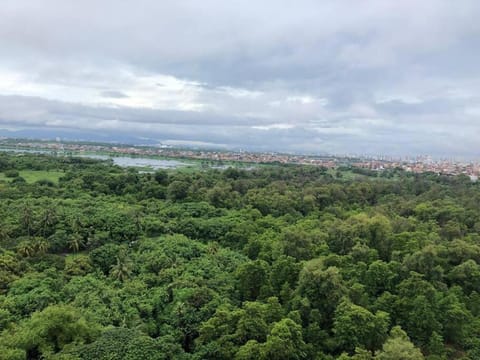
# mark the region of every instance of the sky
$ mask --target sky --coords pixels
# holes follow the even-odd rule
[[[19,130],[41,131],[54,137],[65,131],[75,134],[102,134],[112,139],[128,137],[173,145],[189,145],[267,151],[301,152],[306,153],[464,156],[480,158],[480,2],[476,0],[349,0],[243,1],[185,0],[167,1],[145,0],[1,0],[0,8],[0,135]]]

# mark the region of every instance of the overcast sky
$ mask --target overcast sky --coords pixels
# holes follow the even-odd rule
[[[213,144],[227,147],[321,153],[424,154],[480,157],[480,0],[362,0],[230,1],[194,0],[189,1],[127,0],[1,0],[0,8],[0,129],[51,129],[52,136],[62,129],[107,133],[113,136],[125,134],[154,139],[171,144]]]

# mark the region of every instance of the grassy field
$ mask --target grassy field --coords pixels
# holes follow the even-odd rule
[[[337,179],[349,181],[356,180],[363,180],[367,179],[374,180],[398,180],[399,178],[398,174],[394,174],[393,176],[389,177],[381,177],[382,171],[378,171],[377,177],[374,177],[356,173],[351,170],[347,170],[341,169],[343,170],[335,169],[329,169],[328,168],[327,173]],[[340,174],[341,176],[339,177],[336,175]]]
[[[362,179],[366,178],[366,176],[358,174],[356,174],[349,170],[340,170],[340,171],[337,169],[329,169],[328,168],[327,173],[331,175],[335,178],[337,178],[337,173],[340,173],[341,175],[341,179],[349,181],[356,179]]]
[[[23,171],[19,171],[19,175],[25,179],[27,183],[33,183],[39,180],[49,180],[55,183],[58,183],[59,178],[65,174],[59,171],[35,171],[25,170]],[[0,181],[11,181],[13,178],[7,178],[4,173],[0,173]]]

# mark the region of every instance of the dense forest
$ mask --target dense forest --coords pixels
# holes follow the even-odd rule
[[[0,154],[0,329],[0,359],[129,359],[229,359],[336,359],[377,360],[400,359],[480,359],[480,185],[463,176],[453,177],[406,173],[401,170],[378,172],[341,169],[334,171],[312,166],[266,166],[248,170],[237,169],[190,171],[173,170],[144,173],[85,158]],[[61,173],[57,180],[37,175],[51,172]]]

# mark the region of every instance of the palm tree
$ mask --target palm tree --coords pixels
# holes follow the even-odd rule
[[[38,254],[45,254],[48,250],[50,247],[50,245],[48,241],[44,238],[37,238],[35,242],[34,246]]]
[[[56,212],[55,208],[49,206],[43,212],[41,221],[43,234],[42,234],[45,238],[48,229],[56,223]]]
[[[219,249],[219,244],[216,242],[210,242],[207,248],[207,252],[209,255],[213,255],[217,254],[217,253]]]
[[[114,278],[123,282],[129,278],[131,276],[133,264],[124,251],[121,251],[117,257],[117,263],[111,267],[111,270],[110,275]]]
[[[29,241],[22,241],[17,247],[17,252],[21,255],[25,257],[31,257],[34,255],[35,251],[34,247],[32,245]]]
[[[73,232],[79,232],[82,227],[83,227],[82,222],[79,215],[77,214],[73,219],[71,223],[71,228]]]
[[[134,212],[134,223],[137,231],[139,234],[142,230],[142,218],[144,215],[142,211],[140,210],[138,210]]]
[[[94,226],[90,226],[88,230],[88,232],[86,242],[86,246],[89,248],[93,248],[98,245],[99,245],[100,240],[93,227]]]
[[[21,222],[23,227],[26,232],[28,237],[30,237],[31,233],[31,229],[33,224],[33,213],[31,207],[27,204],[25,203],[22,210],[22,215]]]
[[[74,252],[78,252],[84,245],[83,239],[81,235],[77,232],[73,234],[70,237],[68,244],[70,249]]]
[[[2,242],[7,241],[10,237],[10,232],[8,228],[4,225],[0,227],[0,242]]]

